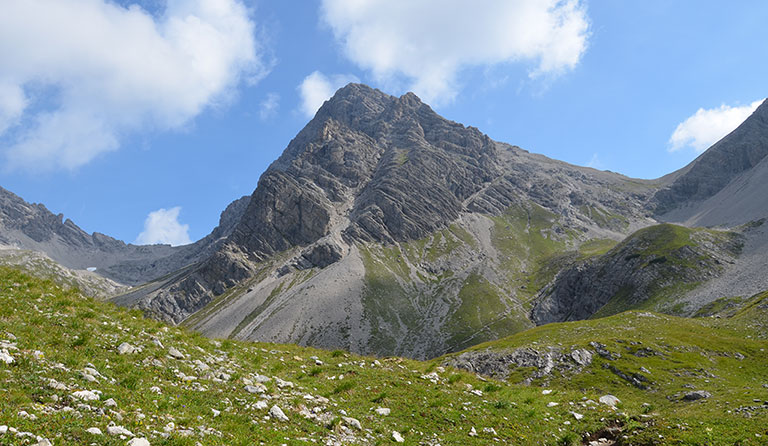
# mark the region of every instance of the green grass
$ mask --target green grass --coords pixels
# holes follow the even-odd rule
[[[104,431],[111,421],[151,440],[152,445],[248,445],[252,444],[287,445],[323,444],[333,439],[354,437],[352,443],[393,444],[392,431],[401,432],[407,444],[482,445],[488,444],[559,445],[564,437],[580,441],[584,432],[597,432],[618,415],[603,406],[588,410],[581,407],[582,397],[595,400],[605,391],[621,395],[627,417],[639,416],[641,397],[632,397],[623,384],[609,379],[596,385],[589,374],[545,397],[540,388],[486,380],[467,372],[441,368],[438,361],[421,362],[397,358],[378,359],[294,346],[207,339],[195,333],[142,318],[140,312],[124,310],[7,269],[0,269],[0,340],[11,341],[19,350],[9,349],[15,361],[8,365],[0,362],[0,409],[2,424],[51,439],[56,444],[85,444],[124,445],[127,441],[108,436],[94,438],[84,430],[94,426]],[[662,393],[647,398],[662,413],[648,432],[686,440],[688,445],[704,439],[699,409],[684,416],[669,410]],[[765,375],[764,359],[756,363],[763,368],[738,369],[732,359],[699,355],[702,359],[690,365],[701,367],[712,359],[729,367],[716,369],[724,378],[715,384],[719,387],[748,372],[755,383],[748,392],[745,380],[730,399],[731,407],[757,391],[756,385]],[[253,406],[265,397],[245,392],[243,380],[257,373],[293,382],[294,388],[279,388],[274,380],[268,383],[268,406],[279,405],[290,419],[286,424],[267,417],[267,410]],[[714,433],[730,441],[765,428],[763,419],[741,420],[732,427],[727,416],[712,422]],[[105,411],[105,415],[78,405],[70,395],[80,389],[101,390],[103,398],[88,405]],[[733,338],[717,348],[737,350],[752,358],[763,343]],[[232,376],[226,381],[213,380],[197,368],[196,360],[207,364],[213,372],[224,371]],[[325,421],[305,419],[298,411],[318,406],[327,417]],[[80,372],[91,365],[103,375],[95,384],[84,380]],[[118,355],[115,348],[123,341],[142,348],[140,353]],[[344,425],[343,415],[359,419],[365,431],[359,432]],[[187,354],[186,360],[168,358],[166,349],[172,346]],[[167,439],[157,435],[171,421],[176,425]],[[691,431],[669,430],[677,421],[690,424]],[[533,338],[544,343],[548,329],[535,329]],[[702,334],[689,329],[691,342],[704,343]],[[69,387],[65,391],[47,386],[51,378]],[[113,413],[103,403],[110,397],[118,403]],[[388,416],[374,414],[377,406],[392,409]],[[37,421],[19,417],[21,410],[37,415]],[[583,412],[585,419],[577,420],[569,413],[574,410]],[[561,342],[586,342],[571,336],[560,338]],[[615,328],[610,336],[620,340],[624,332]],[[438,382],[433,383],[426,373],[437,373]],[[467,435],[473,426],[478,432],[477,438]],[[326,404],[318,403],[320,396],[331,400]],[[195,431],[191,436],[184,436],[182,429]],[[154,344],[153,337],[163,343],[164,349]],[[559,403],[558,407],[546,407],[551,400]],[[468,392],[471,388],[482,392],[482,396]],[[222,412],[214,418],[212,408]],[[162,393],[149,391],[155,385]],[[200,428],[213,429],[201,435]],[[702,404],[690,407],[708,408]]]
[[[556,371],[550,378],[533,381],[557,392],[579,389],[585,392],[610,393],[622,399],[621,411],[627,414],[623,421],[625,433],[634,429],[627,444],[649,444],[710,445],[729,444],[753,445],[764,444],[768,431],[768,408],[752,400],[768,401],[768,342],[759,339],[759,333],[765,333],[768,292],[732,318],[687,319],[650,313],[632,312],[594,320],[544,325],[500,340],[474,346],[470,350],[503,352],[524,347],[532,347],[544,351],[550,347],[570,352],[571,347],[591,349],[589,342],[595,341],[605,344],[609,351],[621,354],[621,358],[611,361],[594,354],[593,364],[582,373],[561,375]],[[647,377],[651,383],[648,390],[638,389],[612,372],[609,367],[628,373],[636,373]],[[695,402],[682,402],[679,397],[694,388],[711,392],[712,398]],[[651,414],[652,424],[638,423],[632,429],[630,420],[640,414]],[[518,381],[531,374],[531,369],[514,370],[509,381]],[[757,406],[751,415],[738,408]],[[751,325],[739,319],[739,315],[750,321]],[[642,356],[635,355],[641,350]]]
[[[465,281],[459,293],[460,304],[446,325],[446,329],[451,335],[448,342],[451,350],[455,351],[485,341],[522,330],[530,326],[530,322],[525,318],[519,308],[508,308],[505,304],[505,300],[500,291],[483,277],[477,274],[471,274]]]

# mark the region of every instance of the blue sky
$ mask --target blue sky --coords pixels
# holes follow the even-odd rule
[[[264,0],[65,0],[31,0],[0,4],[0,186],[71,219],[88,232],[99,231],[126,241],[185,243],[208,234],[229,202],[254,190],[260,175],[311,117],[310,113],[336,86],[353,79],[398,96],[412,89],[445,117],[480,129],[495,139],[568,162],[616,171],[633,177],[655,178],[684,166],[721,135],[738,125],[765,96],[768,76],[768,2],[762,1],[487,0],[483,1],[433,0],[398,2],[379,0],[268,1]]]

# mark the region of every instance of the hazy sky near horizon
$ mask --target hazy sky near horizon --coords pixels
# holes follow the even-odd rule
[[[307,1],[215,0],[0,0],[0,185],[28,201],[41,203],[90,232],[101,232],[129,242],[185,244],[207,235],[217,223],[219,214],[232,200],[252,193],[261,174],[336,89],[349,82],[361,82],[398,96],[412,90],[447,119],[477,127],[494,139],[567,162],[615,171],[632,177],[655,178],[681,168],[738,125],[765,99],[768,74],[768,1],[649,0],[637,1],[589,0],[329,0]]]

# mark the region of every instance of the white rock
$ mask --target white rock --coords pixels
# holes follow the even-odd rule
[[[220,416],[221,412],[221,411],[212,408],[211,410],[213,414],[213,417],[217,417]]]
[[[266,392],[267,388],[262,384],[257,383],[256,385],[246,385],[244,388],[245,391],[249,393],[258,394],[262,394]]]
[[[276,405],[274,405],[269,411],[269,415],[278,420],[286,422],[289,421],[288,417],[286,416],[281,408]]]
[[[468,435],[472,437],[476,437],[477,436],[477,432],[475,428],[476,427],[472,427],[469,432]]]
[[[150,442],[147,439],[143,438],[134,438],[127,443],[127,446],[150,446]]]
[[[174,347],[169,347],[168,350],[168,355],[175,359],[182,359],[186,358],[184,354]]]
[[[123,436],[132,437],[135,435],[132,432],[128,430],[121,426],[114,425],[112,426],[108,426],[107,429],[107,434],[114,436],[125,435]]]
[[[485,427],[484,429],[483,427],[483,432],[486,433],[494,435],[497,435],[497,433],[493,427]]]
[[[275,382],[276,382],[279,388],[293,388],[294,384],[293,383],[289,381],[285,381],[279,378],[275,378]]]
[[[66,390],[67,388],[68,387],[64,384],[59,382],[54,379],[50,379],[48,383],[48,387],[57,390]]]
[[[258,410],[262,410],[267,408],[268,406],[267,402],[262,400],[255,403],[253,407]]]
[[[253,377],[253,381],[257,383],[265,383],[271,381],[271,378],[263,375],[257,374]]]
[[[14,362],[14,358],[5,350],[3,350],[0,354],[0,361],[4,362],[6,364],[10,364]]]
[[[361,424],[360,421],[354,418],[348,417],[341,417],[344,422],[344,423],[351,427],[352,427],[357,430],[360,431],[363,429]]]
[[[8,432],[8,426],[6,425],[0,425],[0,435],[3,435]]]
[[[137,349],[132,345],[126,342],[122,342],[117,348],[117,350],[118,354],[122,355],[127,354],[131,354],[137,351]]]
[[[43,438],[33,445],[34,446],[52,446],[52,443],[47,439]]]
[[[76,391],[71,395],[75,398],[84,401],[95,401],[100,399],[100,396],[96,393],[92,391],[86,390],[82,390],[80,391]]]
[[[585,417],[581,414],[575,412],[571,412],[571,413],[574,417],[576,420],[580,420],[584,418]]]
[[[104,406],[107,407],[117,407],[117,404],[113,398],[110,398],[104,402]]]
[[[547,405],[547,407],[555,407],[559,405],[559,403],[555,402],[549,402]]]
[[[149,390],[154,393],[161,394],[162,394],[162,390],[158,387],[156,386],[152,386]]]
[[[384,408],[380,407],[375,409],[375,413],[379,415],[386,416],[390,414],[391,412],[392,411],[388,408]]]
[[[37,419],[37,416],[33,414],[31,414],[23,410],[22,410],[17,413],[17,415],[18,417],[28,419],[33,421]]]
[[[620,400],[616,397],[612,395],[608,394],[600,397],[599,400],[600,403],[611,407],[615,407],[616,405],[620,403]]]
[[[88,429],[85,431],[93,435],[103,435],[102,431],[98,428],[97,427],[93,427]]]
[[[392,432],[392,437],[395,442],[400,443],[404,443],[405,441],[401,434],[399,432],[395,431]]]
[[[544,395],[548,395],[552,393],[552,390],[550,389],[544,389],[546,390],[542,390],[542,394]]]

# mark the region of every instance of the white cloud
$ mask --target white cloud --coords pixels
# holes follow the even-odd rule
[[[225,100],[242,80],[265,75],[268,68],[254,35],[255,26],[241,0],[168,0],[164,11],[156,18],[138,6],[123,7],[109,0],[27,0],[4,2],[0,16],[0,136],[5,147],[6,165],[37,170],[59,168],[75,169],[104,152],[117,149],[123,135],[139,131],[163,131],[181,128],[207,107]]]
[[[301,110],[306,116],[311,118],[323,104],[329,98],[340,88],[351,82],[359,82],[358,78],[352,75],[333,75],[329,77],[318,71],[315,71],[306,77],[298,87],[301,100]]]
[[[324,22],[329,25],[348,58],[364,69],[370,70],[380,82],[390,82],[393,78],[404,77],[410,84],[410,88],[424,99],[431,102],[451,100],[458,92],[457,74],[462,68],[522,61],[531,64],[530,76],[558,74],[575,67],[586,50],[590,24],[582,0],[485,0],[481,2],[468,2],[464,0],[427,0],[394,2],[387,0],[323,0],[321,12]]]
[[[181,207],[175,207],[170,209],[159,209],[149,213],[144,225],[144,229],[136,239],[135,243],[140,245],[159,244],[169,244],[173,246],[184,245],[192,243],[188,233],[189,227],[187,224],[181,224],[178,220]]]
[[[262,120],[265,120],[273,116],[277,111],[279,107],[280,95],[274,92],[269,92],[266,96],[264,100],[260,104],[259,115]]]
[[[728,106],[724,104],[717,108],[709,109],[700,108],[697,112],[678,125],[669,140],[669,151],[673,152],[689,146],[699,153],[704,151],[736,128],[753,113],[764,100],[759,100],[747,105],[736,107]]]
[[[597,153],[593,153],[593,154],[591,158],[584,166],[589,167],[600,170],[604,170],[605,168]]]

